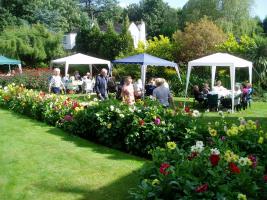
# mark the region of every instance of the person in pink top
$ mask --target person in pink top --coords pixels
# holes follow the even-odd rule
[[[134,92],[134,88],[132,82],[132,78],[129,76],[125,78],[124,84],[122,88],[122,92],[121,94],[123,101],[124,102],[129,105],[133,105],[135,103]]]

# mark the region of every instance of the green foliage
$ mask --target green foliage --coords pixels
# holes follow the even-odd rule
[[[133,42],[129,32],[128,31],[129,22],[126,17],[123,24],[122,32],[119,34],[115,32],[113,24],[111,21],[108,22],[107,27],[107,31],[105,32],[100,31],[98,24],[95,22],[93,27],[89,29],[82,29],[78,34],[76,40],[76,49],[77,51],[100,57],[107,59],[112,60],[120,54],[126,54],[133,51]]]
[[[63,55],[62,39],[62,35],[49,32],[43,25],[37,24],[36,25],[28,26],[26,25],[18,27],[11,27],[4,30],[0,35],[0,53],[12,57],[17,58],[25,62],[26,65],[31,66],[36,66],[39,64],[45,63],[48,64],[52,58]]]
[[[267,15],[263,21],[263,27],[265,34],[267,34]]]
[[[106,24],[107,21],[111,21],[114,23],[118,22],[121,20],[122,14],[122,9],[119,5],[118,1],[116,0],[79,0],[80,4],[81,4],[82,10],[86,12],[88,16],[92,21],[97,20],[101,25]]]
[[[226,32],[232,32],[236,35],[241,36],[239,35],[246,34],[251,35],[258,31],[258,27],[257,20],[250,17],[250,10],[254,2],[253,0],[210,0],[189,0],[183,8],[182,13],[182,23],[184,28],[188,22],[196,22],[202,17],[206,16],[213,21],[218,25]]]
[[[131,21],[139,21],[144,20],[145,24],[146,22],[147,32],[148,36],[152,37],[157,36],[162,34],[163,35],[171,36],[172,34],[177,28],[179,24],[178,17],[178,12],[176,9],[172,8],[166,3],[162,0],[143,0],[136,4],[132,4],[127,8],[127,12],[129,17]]]
[[[184,61],[186,62],[192,59],[198,58],[212,53],[216,50],[216,46],[220,44],[225,41],[226,37],[222,30],[211,21],[206,18],[202,18],[199,22],[193,23],[188,24],[183,32],[179,31],[179,30],[174,33],[173,37],[175,49],[176,60],[180,61]]]
[[[241,35],[239,43],[237,40],[234,36],[233,34],[229,34],[227,41],[220,45],[218,47],[219,50],[233,54],[244,58],[253,61],[254,67],[254,82],[258,84],[257,85],[262,87],[266,89],[267,87],[266,83],[267,55],[267,39],[259,36],[249,37],[246,35]]]
[[[46,0],[29,0],[25,1],[17,0],[2,0],[2,6],[12,17],[18,19],[16,21],[23,20],[30,24],[34,24],[38,23],[45,24],[49,30],[66,32],[71,31],[77,28],[80,28],[86,20],[88,24],[88,18],[86,19],[83,15],[76,2],[72,0],[52,0],[54,1]],[[8,25],[12,25],[12,23],[8,23]],[[22,23],[15,23],[19,25]]]

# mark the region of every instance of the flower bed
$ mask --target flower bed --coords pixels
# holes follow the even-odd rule
[[[204,123],[198,111],[191,111],[189,107],[179,109],[175,111],[161,107],[157,102],[148,100],[137,102],[135,106],[129,106],[115,100],[110,100],[102,102],[94,101],[87,103],[79,103],[66,97],[47,94],[43,92],[38,93],[13,84],[0,89],[0,106],[5,107],[63,129],[68,132],[90,140],[140,156],[152,156],[152,162],[144,169],[143,180],[137,190],[131,192],[133,198],[138,199],[180,199],[234,199],[239,198],[266,199],[267,151],[267,134],[261,128],[257,122],[241,118],[234,124],[228,124],[224,117],[213,123]]]
[[[259,159],[253,155],[242,152],[237,153],[232,151],[222,142],[217,141],[211,145],[206,145],[201,141],[197,141],[196,144],[185,150],[178,148],[174,142],[167,142],[166,148],[157,148],[151,152],[153,158],[153,162],[149,164],[142,172],[142,180],[137,189],[131,191],[132,199],[220,199],[266,199],[267,195],[267,177],[266,172],[263,166],[263,160]]]

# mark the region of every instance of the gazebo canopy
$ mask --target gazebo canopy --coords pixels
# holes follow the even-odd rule
[[[21,61],[13,59],[8,58],[4,56],[0,56],[0,65],[9,65],[9,71],[11,71],[11,69],[10,65],[18,65],[18,67],[20,71],[21,72],[22,72]]]
[[[159,58],[145,53],[141,54],[135,55],[134,56],[130,56],[125,58],[112,61],[112,63],[123,64],[136,64],[143,65],[160,66],[165,66],[176,67],[177,65],[176,63]]]
[[[249,71],[249,82],[252,83],[252,66],[253,68],[252,62],[243,59],[226,53],[216,53],[211,55],[207,56],[194,60],[190,61],[188,64],[187,76],[186,87],[186,96],[187,94],[188,88],[191,71],[193,66],[211,66],[211,86],[213,89],[215,80],[216,67],[229,67],[230,69],[231,88],[232,94],[232,112],[234,108],[234,96],[235,76],[235,69],[238,68],[243,68],[247,67]]]
[[[56,64],[64,64],[65,66],[65,75],[67,75],[69,67],[69,65],[80,64],[89,65],[90,72],[92,75],[92,64],[104,64],[108,65],[109,70],[111,65],[110,61],[101,59],[94,57],[86,55],[80,53],[69,56],[61,58],[54,60],[51,61],[51,63]]]
[[[21,64],[21,61],[13,59],[8,58],[4,56],[0,56],[0,65],[17,65]]]
[[[143,88],[144,89],[145,82],[146,76],[147,65],[154,66],[162,66],[173,67],[175,68],[178,75],[180,82],[181,80],[181,79],[179,71],[178,66],[176,63],[166,60],[160,58],[144,53],[143,54],[133,55],[135,56],[130,56],[125,58],[112,61],[112,63],[117,64],[136,64],[141,65],[141,76]]]

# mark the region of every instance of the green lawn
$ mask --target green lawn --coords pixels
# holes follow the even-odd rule
[[[242,110],[242,111],[229,114],[228,115],[226,111],[225,113],[225,117],[228,121],[232,122],[236,122],[236,121],[239,117],[243,117],[247,119],[258,120],[263,128],[267,131],[267,102],[252,102],[252,107],[245,110]],[[218,112],[207,112],[209,113],[204,113],[204,119],[203,117],[204,122],[206,122],[210,121],[210,122],[218,120],[220,118]],[[194,109],[193,104],[193,99],[186,99],[186,100],[183,98],[175,98],[175,103],[177,106],[178,102],[182,102],[186,101],[189,106],[193,109]],[[197,107],[194,108],[197,109]]]
[[[96,200],[105,199],[113,200],[127,199],[128,189],[136,186],[138,177],[137,172],[144,164],[145,160],[104,147],[67,134],[59,129],[48,126],[43,123],[18,115],[6,110],[0,109],[0,191],[0,200],[34,200],[38,199],[49,200],[65,200],[80,199]]]

